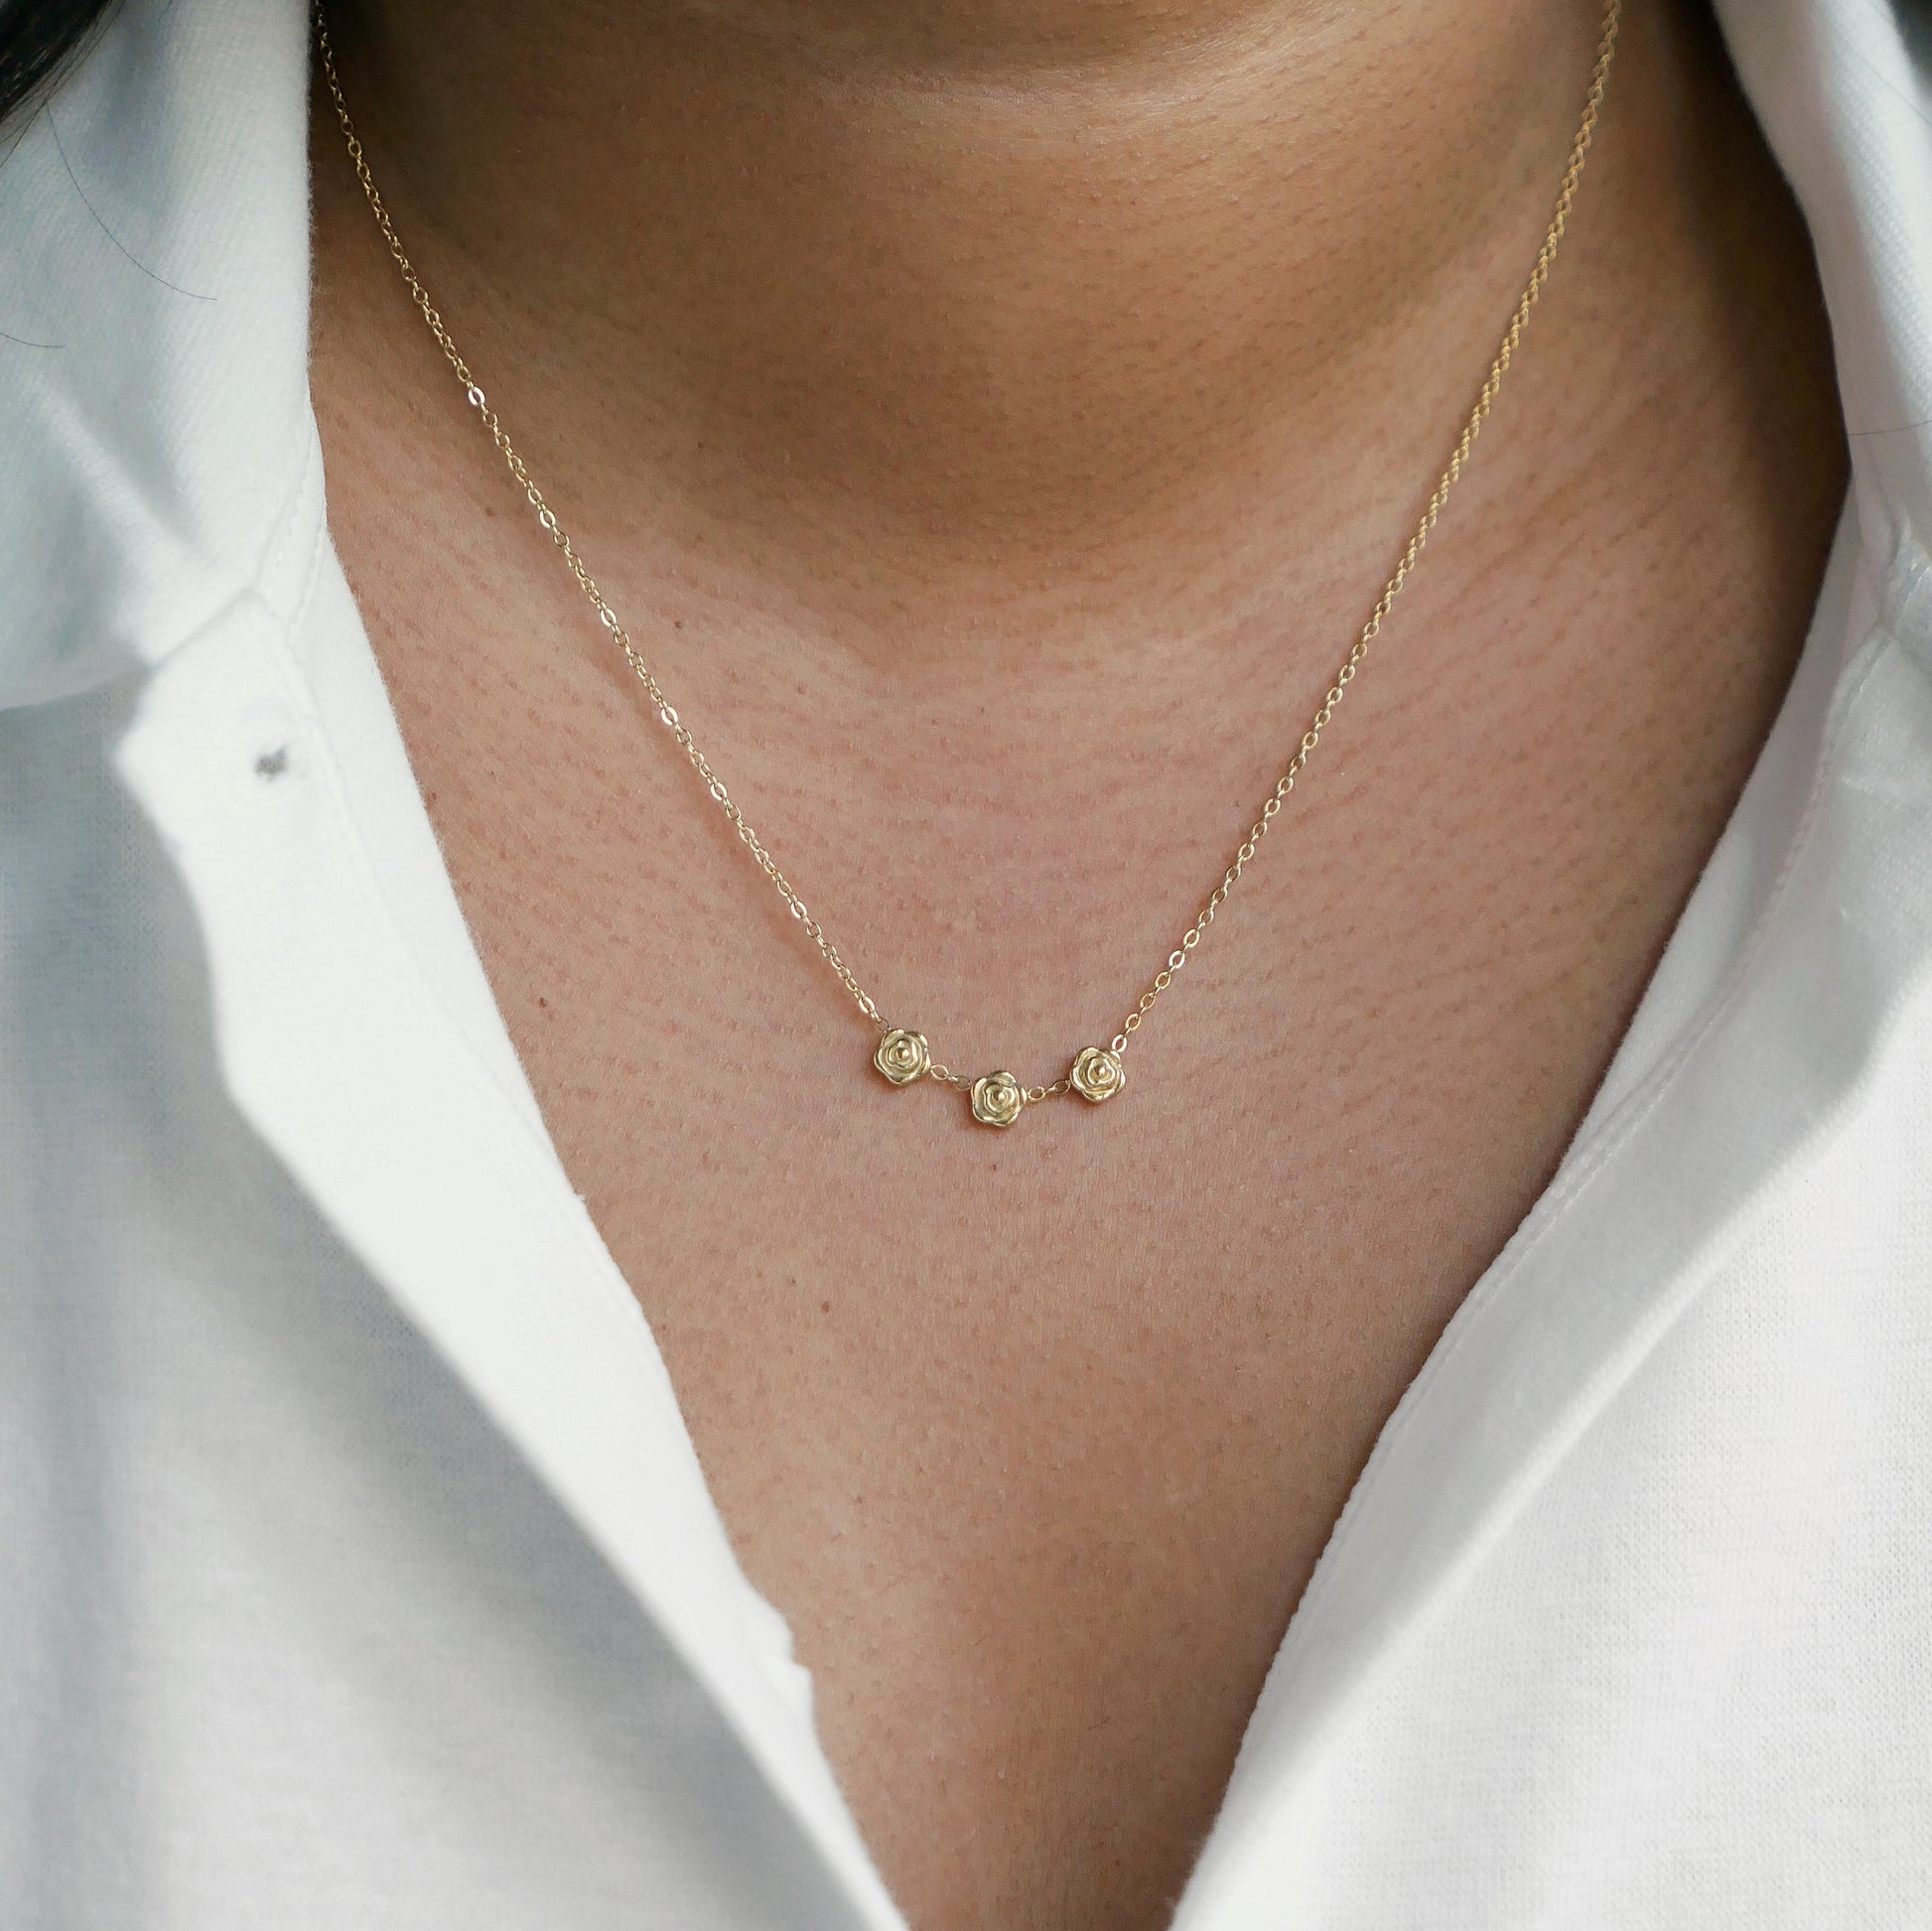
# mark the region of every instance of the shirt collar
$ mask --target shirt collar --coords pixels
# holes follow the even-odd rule
[[[1906,546],[1932,551],[1932,34],[1906,26],[1905,9],[1856,0],[1719,0],[1719,13],[1742,84],[1807,218],[1829,311],[1864,544],[1877,575],[1891,577]]]
[[[308,398],[307,31],[301,5],[250,0],[130,0],[55,94],[0,142],[0,704],[31,702],[86,689],[139,662],[155,663],[269,576],[314,438]]]

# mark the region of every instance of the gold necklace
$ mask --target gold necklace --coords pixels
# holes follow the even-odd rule
[[[935,1060],[924,1033],[891,1025],[798,895],[713,768],[590,573],[478,384],[405,251],[374,181],[340,84],[324,8],[318,0],[315,21],[320,64],[360,188],[413,300],[515,482],[696,774],[877,1035],[872,1064],[896,1088],[926,1079],[968,1094],[972,1119],[991,1128],[1011,1127],[1028,1106],[1072,1093],[1095,1105],[1117,1096],[1125,1084],[1124,1055],[1133,1035],[1198,945],[1279,814],[1421,556],[1494,404],[1562,241],[1605,94],[1620,22],[1621,0],[1604,0],[1599,44],[1585,105],[1544,240],[1480,391],[1440,480],[1396,566],[1277,783],[1195,918],[1107,1044],[1082,1047],[1063,1076],[1049,1084],[1030,1088],[1005,1069],[970,1079]]]

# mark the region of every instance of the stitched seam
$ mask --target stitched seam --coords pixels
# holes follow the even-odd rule
[[[302,450],[277,526],[272,527],[265,541],[268,545],[254,574],[254,587],[262,593],[264,604],[269,602],[264,586],[273,575],[295,530],[311,470],[317,459],[318,446],[312,434],[302,439]]]

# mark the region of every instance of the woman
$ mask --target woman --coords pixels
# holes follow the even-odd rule
[[[299,0],[129,0],[2,12],[13,94],[0,185],[0,1053],[9,1921],[40,1925],[1156,1927],[1904,1925],[1932,1917],[1932,34],[1921,11],[1850,0],[1072,0],[597,5],[343,0],[320,45]]]

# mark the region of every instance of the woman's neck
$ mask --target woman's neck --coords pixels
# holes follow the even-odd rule
[[[1226,603],[1244,544],[1275,551],[1286,528],[1316,541],[1354,505],[1425,486],[1535,246],[1580,104],[1599,18],[1597,0],[720,0],[683,6],[624,0],[343,0],[333,23],[350,97],[397,216],[503,396],[566,457],[577,492],[648,501],[653,530],[730,543],[776,578],[799,572],[843,629],[887,622],[907,604],[1011,613],[1036,638],[1067,609],[1163,608],[1184,628],[1189,585]]]

